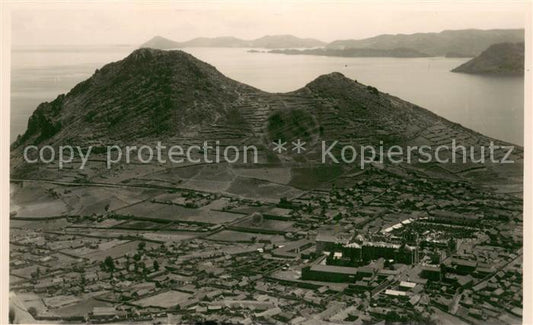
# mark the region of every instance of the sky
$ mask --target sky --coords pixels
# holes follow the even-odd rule
[[[156,35],[167,37],[177,41],[183,41],[196,37],[234,36],[239,38],[250,39],[276,34],[292,34],[296,36],[315,38],[328,42],[338,39],[358,39],[384,34],[427,32],[438,32],[448,29],[491,29],[524,28],[527,10],[525,2],[469,1],[355,1],[175,1],[153,1],[111,2],[96,1],[91,3],[77,1],[65,2],[11,3],[9,7],[11,14],[11,39],[14,46],[20,45],[141,44]]]

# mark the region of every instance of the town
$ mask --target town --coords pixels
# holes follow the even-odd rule
[[[270,323],[308,324],[329,323],[374,324],[383,321],[405,321],[426,324],[446,319],[455,324],[518,323],[522,315],[522,198],[483,190],[466,182],[418,177],[402,178],[385,170],[367,168],[348,181],[354,186],[313,189],[295,197],[264,201],[208,191],[156,187],[143,188],[80,186],[46,183],[46,195],[65,202],[75,197],[106,196],[100,191],[111,191],[125,201],[121,204],[106,204],[104,212],[35,218],[12,214],[10,240],[10,286],[35,320],[72,323],[79,322],[104,323],[109,322],[190,323],[210,320],[237,324]],[[36,183],[26,180],[13,183],[22,191],[35,191]],[[131,192],[139,190],[139,199],[131,199]]]

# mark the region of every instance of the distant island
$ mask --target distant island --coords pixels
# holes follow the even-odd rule
[[[492,45],[484,51],[478,56],[452,70],[452,72],[458,72],[476,74],[514,75],[523,75],[524,71],[524,43],[500,43]]]
[[[493,44],[505,42],[515,43],[524,41],[524,29],[505,29],[485,30],[469,29],[467,30],[448,30],[437,33],[400,34],[392,35],[386,34],[359,40],[340,40],[334,41],[326,45],[327,49],[365,48],[374,49],[386,49],[406,48],[425,53],[431,56],[448,56],[474,57]]]
[[[318,48],[320,49],[308,49],[300,50],[294,49],[272,50],[267,53],[274,53],[292,55],[310,55],[325,56],[348,57],[393,57],[404,58],[427,57],[431,55],[407,48],[383,49],[360,48],[338,49]]]
[[[160,36],[156,36],[141,45],[141,48],[167,49],[193,47],[220,47],[239,48],[239,47],[275,49],[280,48],[305,48],[320,47],[326,45],[326,43],[319,40],[308,38],[301,38],[291,35],[268,35],[257,39],[249,40],[245,40],[229,36],[209,38],[205,37],[196,38],[183,42],[174,41]]]
[[[437,33],[398,34],[394,35],[386,34],[364,39],[337,40],[327,43],[311,38],[301,38],[291,35],[269,35],[251,40],[245,40],[230,36],[216,37],[211,38],[201,37],[182,42],[175,41],[161,36],[156,36],[141,45],[140,48],[171,49],[194,47],[209,47],[265,49],[272,49],[267,53],[294,55],[310,55],[348,57],[395,57],[399,58],[432,57],[441,56],[451,58],[473,58],[493,44],[502,43],[515,43],[524,42],[524,29],[502,29],[486,30],[468,29],[466,30],[448,30]],[[250,53],[256,53],[253,49]]]

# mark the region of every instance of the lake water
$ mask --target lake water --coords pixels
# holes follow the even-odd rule
[[[450,70],[468,60],[452,58],[350,58],[307,56],[293,56],[263,53],[248,53],[246,48],[189,48],[184,50],[215,66],[219,71],[232,78],[269,92],[285,92],[298,89],[322,74],[338,71],[348,77],[428,109],[450,120],[489,136],[523,146],[524,77],[493,77],[451,73]],[[11,141],[25,131],[28,119],[39,103],[52,100],[92,75],[96,69],[107,63],[119,60],[128,55],[135,48],[127,46],[109,47],[86,47],[74,49],[63,47],[40,49],[20,49],[12,51],[11,92]]]

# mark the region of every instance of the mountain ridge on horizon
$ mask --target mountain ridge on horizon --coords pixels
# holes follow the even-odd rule
[[[344,39],[327,42],[311,38],[300,38],[289,34],[277,35],[268,35],[252,40],[245,40],[231,36],[211,37],[198,37],[187,41],[179,42],[160,36],[156,36],[139,46],[160,49],[166,49],[190,47],[240,47],[277,49],[312,48],[321,48],[326,51],[331,50],[361,49],[370,50],[393,50],[401,48],[409,50],[415,53],[422,53],[429,56],[473,57],[478,55],[492,44],[506,42],[524,42],[524,29],[461,29],[459,30],[444,30],[440,32],[423,32],[407,34],[403,33],[395,34],[380,34],[375,36],[359,39]]]
[[[316,39],[310,38],[301,38],[287,34],[280,35],[267,35],[251,40],[246,40],[231,36],[207,37],[198,37],[182,42],[175,41],[158,35],[154,37],[140,46],[141,48],[146,47],[158,49],[166,49],[190,47],[240,47],[263,48],[269,48],[302,47],[306,48],[324,46],[326,43]]]
[[[462,30],[445,30],[441,32],[404,34],[383,34],[368,38],[355,40],[356,39],[337,40],[326,44],[326,49],[368,48],[387,50],[398,48],[407,48],[421,52],[433,56],[448,56],[453,53],[453,56],[473,57],[478,55],[492,44],[506,42],[524,42],[524,29],[492,29],[488,30],[476,29],[464,29]]]

